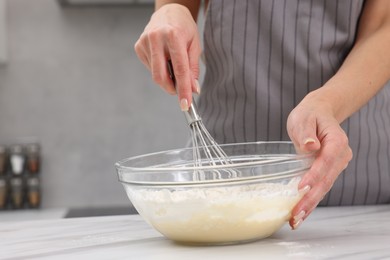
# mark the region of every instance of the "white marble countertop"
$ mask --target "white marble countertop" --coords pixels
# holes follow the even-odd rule
[[[299,229],[291,232],[287,224],[278,232],[271,237],[247,244],[224,246],[187,246],[176,244],[168,240],[146,224],[138,215],[45,220],[5,222],[0,223],[0,259],[151,259],[257,259],[390,259],[390,205],[380,206],[317,208]]]

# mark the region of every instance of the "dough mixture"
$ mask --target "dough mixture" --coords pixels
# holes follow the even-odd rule
[[[139,189],[127,188],[127,194],[139,213],[154,227],[165,236],[176,241],[191,243],[228,243],[258,239],[268,237],[278,230],[290,217],[292,209],[302,196],[297,189],[299,179],[297,178],[286,184],[276,183],[266,183],[237,186],[214,187],[170,190],[166,189]]]

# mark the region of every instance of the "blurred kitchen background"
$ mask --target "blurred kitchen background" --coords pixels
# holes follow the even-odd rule
[[[0,0],[0,144],[8,156],[14,152],[15,145],[20,147],[25,160],[34,145],[41,165],[35,175],[39,185],[39,204],[35,210],[28,203],[28,177],[32,176],[26,163],[23,177],[25,202],[20,209],[15,209],[11,202],[10,184],[13,174],[11,165],[0,177],[8,186],[8,203],[0,212],[0,220],[11,213],[20,214],[58,211],[60,216],[65,216],[71,212],[92,212],[103,215],[129,212],[130,203],[117,179],[114,163],[122,158],[158,151],[183,147],[188,140],[189,132],[175,96],[168,95],[153,83],[149,73],[137,59],[133,47],[153,11],[153,0],[33,0]]]

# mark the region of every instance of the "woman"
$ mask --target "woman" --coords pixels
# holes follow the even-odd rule
[[[264,140],[292,140],[297,149],[303,152],[318,151],[318,155],[310,170],[301,181],[299,188],[305,190],[306,194],[293,210],[290,225],[295,230],[318,204],[325,205],[348,205],[390,203],[390,135],[386,129],[390,129],[390,86],[386,84],[390,77],[390,2],[386,0],[351,0],[347,1],[313,0],[235,1],[212,0],[207,4],[207,13],[204,34],[204,53],[206,65],[206,74],[199,100],[200,111],[207,127],[218,142],[225,143]],[[169,93],[177,94],[168,74],[166,62],[172,60],[177,82],[177,93],[182,110],[187,110],[192,101],[192,92],[199,93],[199,69],[198,62],[201,51],[196,21],[201,1],[184,0],[180,1],[157,0],[155,12],[135,46],[139,58],[151,72],[154,81]],[[346,174],[336,178],[345,170]],[[352,160],[352,150],[355,155]]]

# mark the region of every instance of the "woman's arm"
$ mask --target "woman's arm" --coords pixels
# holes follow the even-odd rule
[[[174,3],[182,5],[188,8],[194,20],[197,21],[197,19],[199,12],[201,1],[199,0],[156,0],[155,3],[155,11],[156,11],[166,4],[170,4]]]
[[[384,85],[390,78],[390,1],[386,0],[366,0],[359,24],[357,38],[354,46],[337,73],[321,88],[311,94],[317,98],[330,103],[334,114],[337,120],[341,122],[358,110],[370,100]]]
[[[180,0],[176,1],[158,0],[155,3],[156,11],[152,16],[144,31],[135,45],[135,50],[139,58],[143,63],[151,72],[154,81],[170,94],[177,94],[179,98],[180,106],[182,110],[187,110],[192,101],[192,92],[199,93],[200,90],[198,81],[199,73],[199,66],[198,62],[201,51],[198,29],[196,22],[196,18],[199,12],[200,0]],[[171,60],[175,72],[176,84],[176,90],[167,70],[167,60]]]
[[[290,114],[287,123],[287,129],[290,137],[298,149],[305,152],[312,151],[318,151],[318,155],[311,168],[301,181],[300,188],[311,189],[297,205],[293,210],[290,224],[293,229],[297,228],[302,222],[314,209],[330,189],[339,175],[347,166],[352,157],[352,152],[348,144],[348,138],[339,124],[363,106],[383,87],[390,78],[390,0],[366,0],[358,28],[357,39],[352,49],[339,70],[324,86],[308,94]]]

